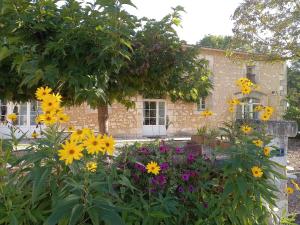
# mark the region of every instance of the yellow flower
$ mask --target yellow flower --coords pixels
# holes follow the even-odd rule
[[[55,121],[57,120],[55,116],[55,114],[54,116],[51,112],[50,114],[42,114],[39,116],[41,121],[46,125],[51,125],[57,122]]]
[[[60,160],[64,160],[66,165],[72,164],[73,160],[79,160],[83,155],[82,153],[83,149],[81,145],[77,145],[76,143],[70,141],[66,141],[65,144],[62,144],[62,149],[58,151],[59,158]]]
[[[270,119],[270,115],[265,113],[263,113],[260,117],[261,120],[264,121],[268,121]]]
[[[261,105],[259,105],[255,107],[254,110],[256,112],[261,111],[265,108]]]
[[[86,165],[86,169],[91,172],[96,172],[97,167],[97,163],[95,162],[87,162]]]
[[[59,102],[58,102],[56,97],[53,95],[46,95],[43,100],[41,107],[43,111],[44,112],[48,112],[48,111],[52,112],[56,112],[60,107],[60,106]]]
[[[45,88],[43,87],[41,87],[37,89],[35,94],[37,99],[39,100],[43,100],[45,97],[46,96],[50,94],[52,90],[52,89],[46,86]]]
[[[260,177],[258,178],[262,177],[263,173],[261,168],[257,166],[255,166],[251,168],[252,173],[254,177]]]
[[[265,146],[263,150],[265,156],[270,156],[271,148],[267,146]]]
[[[265,113],[270,114],[272,114],[274,111],[273,107],[269,106],[266,106],[264,109]]]
[[[76,131],[75,130],[74,126],[69,126],[68,129],[69,133],[70,132]]]
[[[234,112],[234,108],[235,107],[231,106],[228,108],[229,112]]]
[[[115,146],[115,141],[112,136],[109,136],[105,135],[103,136],[104,148],[108,155],[113,155],[115,147],[114,144]]]
[[[296,190],[300,191],[299,183],[298,185],[295,181],[296,180],[291,179],[291,182],[294,186]]]
[[[52,95],[56,98],[56,100],[59,102],[63,101],[62,100],[62,96],[58,93]]]
[[[39,115],[35,118],[35,123],[37,124],[41,124],[42,122],[42,117],[43,116]]]
[[[251,92],[251,88],[248,86],[243,86],[241,89],[241,91],[244,95],[252,93]]]
[[[100,135],[94,136],[96,135],[90,135],[84,142],[84,146],[85,146],[88,152],[88,154],[97,154],[101,151],[103,154],[104,152],[104,141]]]
[[[263,141],[259,139],[251,141],[254,143],[252,144],[254,144],[258,147],[262,147],[263,145]]]
[[[200,115],[204,117],[208,117],[213,115],[212,111],[208,110],[204,110],[203,113],[202,111]]]
[[[32,138],[36,139],[38,137],[38,133],[35,131],[34,131],[31,136]]]
[[[58,122],[63,123],[65,123],[69,121],[69,116],[63,113],[59,113],[58,112],[57,117]]]
[[[146,165],[147,172],[149,173],[153,173],[154,175],[158,175],[160,171],[160,168],[156,162],[151,161],[151,162]]]
[[[240,104],[240,101],[236,98],[234,98],[230,100],[229,99],[228,104],[232,106]]]
[[[287,187],[286,190],[285,190],[288,195],[290,195],[294,193],[294,189],[290,187]]]
[[[241,128],[241,129],[245,134],[249,134],[252,130],[252,128],[251,127],[247,125],[243,125]]]
[[[12,121],[13,122],[17,120],[17,115],[14,113],[7,115],[7,119]]]
[[[91,130],[87,128],[82,128],[84,129],[78,129],[73,133],[72,133],[70,138],[71,140],[76,142],[80,142],[84,140],[90,135],[92,134]]]

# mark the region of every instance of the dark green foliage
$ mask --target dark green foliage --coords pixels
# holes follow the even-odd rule
[[[284,116],[285,119],[289,120],[293,120],[297,121],[298,125],[299,128],[300,126],[300,61],[292,63],[288,68],[287,75],[287,82],[288,94],[287,98],[289,106],[288,107],[286,112]]]
[[[0,39],[0,98],[15,101],[23,101],[34,98],[34,92],[38,86],[47,85],[60,92],[67,104],[78,104],[85,102],[94,107],[110,104],[114,101],[118,101],[128,106],[132,105],[130,97],[140,94],[147,96],[164,96],[171,95],[173,100],[181,99],[189,101],[196,101],[200,95],[206,95],[211,86],[208,78],[209,73],[206,60],[197,60],[198,52],[196,48],[183,46],[174,29],[180,17],[181,7],[175,8],[173,12],[165,17],[160,21],[149,20],[145,18],[140,20],[126,11],[124,5],[134,6],[130,0],[125,1],[111,0],[98,0],[84,5],[75,0],[69,0],[59,4],[53,0],[40,0],[36,1],[18,0],[14,1],[6,0],[0,0],[0,23],[1,28]]]

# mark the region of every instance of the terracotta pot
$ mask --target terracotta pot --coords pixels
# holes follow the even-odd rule
[[[203,135],[192,135],[191,137],[191,141],[198,144],[204,144],[206,139],[207,138]]]
[[[226,149],[230,147],[231,145],[231,143],[229,142],[222,142],[221,141],[220,146],[222,149]]]

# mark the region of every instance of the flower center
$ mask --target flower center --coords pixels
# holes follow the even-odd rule
[[[82,130],[77,130],[77,134],[80,135],[82,134]]]
[[[51,117],[46,117],[47,122],[48,121],[51,121]]]
[[[99,143],[97,141],[93,141],[92,145],[93,144],[95,146]]]
[[[108,143],[106,143],[106,147],[109,147],[111,145]]]
[[[255,174],[258,174],[258,171],[255,171]]]
[[[49,101],[48,106],[52,106],[53,105],[51,101],[50,103]]]
[[[152,165],[151,170],[154,170],[156,168],[153,166]]]
[[[73,155],[75,152],[73,149],[70,149],[69,152],[69,154]]]
[[[43,97],[44,96],[48,94],[45,92],[42,93]]]

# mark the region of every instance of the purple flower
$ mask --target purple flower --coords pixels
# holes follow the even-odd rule
[[[167,170],[169,168],[169,164],[166,162],[164,162],[160,164],[160,167],[162,171]]]
[[[182,180],[184,181],[188,181],[190,177],[190,175],[187,171],[187,173],[182,174]]]
[[[187,161],[190,163],[192,163],[196,160],[196,156],[191,153],[189,153],[187,157]]]
[[[150,154],[149,148],[148,150],[146,147],[142,147],[138,150],[140,150],[140,152],[146,155]]]
[[[167,183],[167,177],[164,175],[158,175],[154,177],[153,177],[151,181],[152,184],[155,185],[163,186],[164,185]]]
[[[204,208],[208,208],[208,203],[204,202],[203,205]]]
[[[168,147],[165,145],[161,145],[159,148],[160,152],[162,153],[166,153],[168,151]]]
[[[178,147],[177,146],[175,150],[177,154],[179,154],[183,153],[183,148]]]
[[[139,176],[137,174],[133,174],[131,175],[134,181],[137,182],[139,181]]]
[[[139,170],[141,172],[146,172],[146,170],[145,166],[139,163],[135,163],[134,165],[135,169]]]
[[[195,190],[194,186],[193,185],[189,185],[188,190],[189,188],[189,192],[194,192]]]
[[[184,188],[182,186],[178,186],[177,190],[178,190],[179,193],[183,193],[184,192]]]

